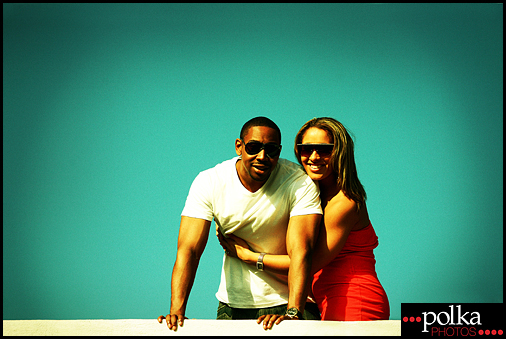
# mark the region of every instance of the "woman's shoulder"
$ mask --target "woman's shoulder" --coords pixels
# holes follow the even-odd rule
[[[352,214],[357,214],[357,206],[356,202],[350,199],[341,191],[336,195],[326,204],[324,212],[327,216],[334,218],[340,219],[344,217],[350,217],[354,215]]]
[[[367,214],[364,204],[359,212],[358,208],[358,204],[353,200],[348,197],[341,191],[329,201],[324,211],[325,220],[329,221],[333,224],[338,223],[342,225],[345,225],[352,230],[360,229],[368,225],[361,225],[367,220],[362,220],[362,214]]]
[[[353,200],[348,197],[343,191],[339,191],[329,202],[326,207],[330,207],[333,211],[338,212],[340,211],[343,212],[355,210],[357,209],[357,203]]]

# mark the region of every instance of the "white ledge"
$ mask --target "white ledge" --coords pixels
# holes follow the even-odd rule
[[[96,335],[133,336],[200,336],[204,335],[237,336],[259,336],[263,335],[276,336],[294,335],[299,336],[305,335],[314,336],[352,336],[356,335],[365,336],[399,336],[401,332],[401,320],[347,322],[306,320],[300,321],[284,321],[278,325],[274,325],[271,330],[266,330],[254,320],[205,320],[187,319],[182,327],[175,332],[168,329],[165,323],[159,324],[156,319],[121,319],[119,320],[3,320],[3,336],[92,336]]]

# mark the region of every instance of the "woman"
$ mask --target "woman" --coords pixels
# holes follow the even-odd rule
[[[295,154],[299,162],[310,177],[319,184],[322,208],[324,212],[318,240],[312,258],[312,272],[314,276],[312,284],[312,291],[321,313],[322,320],[356,321],[373,320],[387,320],[390,314],[388,298],[376,274],[373,250],[378,244],[378,240],[369,218],[365,201],[366,193],[358,178],[355,163],[353,141],[343,125],[335,119],[326,117],[312,119],[302,126],[295,139]],[[226,239],[219,235],[221,244],[227,252],[250,264],[255,264],[259,255],[249,250],[247,245],[242,239],[232,236]],[[267,255],[263,257],[264,270],[287,271],[289,266],[289,257],[285,255]],[[277,324],[286,317],[270,315],[264,319],[264,327],[270,328],[275,320]]]

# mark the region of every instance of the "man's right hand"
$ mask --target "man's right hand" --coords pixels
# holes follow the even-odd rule
[[[189,319],[182,314],[169,314],[166,316],[161,315],[157,318],[158,322],[161,323],[163,322],[163,319],[166,319],[167,327],[168,325],[169,330],[173,330],[176,331],[178,327],[178,325],[182,327],[184,323],[184,319]]]

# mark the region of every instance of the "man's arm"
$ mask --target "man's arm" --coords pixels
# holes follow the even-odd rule
[[[181,327],[183,325],[186,306],[191,289],[194,281],[200,258],[205,248],[209,233],[211,222],[206,220],[182,216],[181,221],[178,239],[178,245],[177,256],[172,273],[171,288],[171,303],[170,314],[166,318],[168,328],[177,330],[178,322]]]
[[[291,217],[289,222],[286,241],[287,245],[287,251],[290,258],[290,263],[288,275],[289,298],[288,305],[288,309],[295,307],[303,314],[308,292],[307,288],[309,280],[311,277],[312,253],[318,237],[321,214],[311,214]]]

